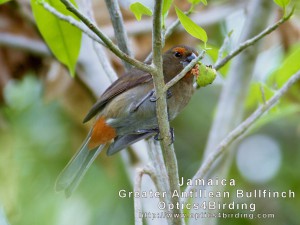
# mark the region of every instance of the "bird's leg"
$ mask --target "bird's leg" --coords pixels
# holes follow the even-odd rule
[[[138,109],[148,98],[154,94],[154,92],[156,91],[152,90],[146,95],[145,96],[145,97],[140,100],[130,111],[132,113],[138,110]],[[150,102],[151,100],[152,96],[150,99]]]
[[[166,98],[168,99],[172,97],[172,92],[168,89],[166,93]],[[156,96],[155,95],[154,93],[150,99],[151,102],[156,102],[157,100]]]

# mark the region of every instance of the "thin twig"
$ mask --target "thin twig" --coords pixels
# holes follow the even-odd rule
[[[98,28],[94,22],[93,22],[83,14],[71,3],[67,0],[61,0],[61,2],[65,5],[67,9],[75,15],[91,30],[98,36],[113,53],[120,58],[125,61],[131,64],[137,68],[147,72],[152,73],[153,71],[153,67],[137,60],[131,57],[122,51]]]
[[[267,28],[253,38],[247,40],[239,45],[239,47],[238,47],[232,51],[225,57],[214,65],[214,67],[217,71],[218,70],[226,64],[230,60],[241,52],[248,47],[252,45],[265,36],[275,30],[282,24],[290,18],[293,14],[294,10],[293,9],[290,13],[290,14],[283,18],[273,25]]]
[[[116,72],[113,68],[105,50],[104,50],[102,46],[99,45],[96,41],[92,41],[93,48],[102,67],[111,83],[113,83],[118,77]],[[95,21],[95,17],[93,11],[92,4],[92,0],[87,0],[89,1],[85,1],[85,12],[89,18],[93,21]]]
[[[170,24],[164,33],[163,36],[163,44],[162,48],[164,46],[165,42],[166,39],[170,37],[180,23],[179,19],[176,19],[171,25]],[[147,60],[151,59],[153,52],[150,52],[146,58],[145,61],[149,61]],[[192,12],[192,10],[191,12],[192,6],[186,13],[185,11],[185,15],[189,16]]]
[[[148,175],[153,182],[159,193],[163,193],[161,189],[159,189],[159,186],[157,177],[154,170],[151,166],[148,165],[142,169],[138,168],[136,171],[136,174],[134,188],[134,192],[136,192],[141,193],[142,179],[145,174]],[[143,223],[143,219],[140,215],[141,212],[142,214],[142,198],[134,198],[134,203],[135,221],[135,225],[142,225]],[[161,201],[163,201],[165,200],[161,197],[164,195],[160,194]]]
[[[135,225],[143,225],[143,218],[139,216],[142,211],[142,203],[141,198],[134,198],[134,203]],[[141,193],[141,190],[142,178],[144,174],[144,171],[141,169],[137,169],[134,186],[134,192],[138,192]]]
[[[257,109],[245,120],[240,124],[225,137],[220,143],[217,147],[205,160],[200,168],[192,179],[193,181],[203,178],[204,176],[211,167],[218,157],[225,152],[228,148],[234,141],[248,130],[263,114],[267,112],[278,103],[279,99],[289,90],[289,88],[299,80],[300,80],[300,71],[291,76],[288,81],[284,84],[282,88],[280,88],[274,96],[263,105],[262,105]],[[185,191],[188,192],[193,191],[195,187],[193,186],[188,186]],[[196,182],[191,182],[194,183]]]
[[[127,54],[127,55],[132,56],[132,55],[128,46],[128,39],[123,20],[121,11],[119,5],[118,0],[105,0],[110,16],[112,23],[116,40],[121,51],[122,51]],[[128,70],[132,68],[132,67],[133,66],[125,61],[123,61],[125,68]]]
[[[90,38],[104,46],[106,46],[105,45],[97,35],[96,35],[87,28],[83,23],[78,21],[72,17],[71,16],[67,16],[63,14],[58,11],[48,3],[45,1],[38,1],[38,3],[42,5],[46,10],[55,16],[59,19],[65,21],[81,30],[84,33],[90,37]]]
[[[6,46],[27,51],[33,54],[44,56],[52,56],[52,54],[48,48],[42,41],[30,39],[24,36],[18,36],[14,34],[0,32],[0,46]]]
[[[93,42],[93,46],[94,48],[99,61],[102,67],[110,81],[112,83],[118,78],[117,74],[110,63],[108,59],[105,51],[104,48],[97,43],[95,42]]]
[[[177,19],[170,25],[169,26],[166,31],[164,37],[166,39],[170,37],[180,23],[179,19]],[[189,11],[185,12],[185,15],[189,16],[192,12],[191,10],[187,10]]]
[[[164,93],[165,92],[178,82],[179,80],[183,78],[186,74],[188,72],[197,64],[197,62],[203,58],[205,53],[206,53],[206,51],[202,51],[201,54],[200,54],[192,61],[177,75],[165,85],[164,89]]]

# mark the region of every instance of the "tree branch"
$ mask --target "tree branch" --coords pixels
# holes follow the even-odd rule
[[[172,35],[172,34],[180,23],[179,19],[176,19],[172,24],[168,26],[168,27],[164,33],[163,36],[162,47],[163,47],[165,43],[165,39],[166,39]],[[192,5],[189,10],[187,11],[189,12],[185,12],[185,15],[189,16],[192,12]],[[153,52],[150,52],[146,58],[145,62],[146,61],[149,60],[152,56]]]
[[[203,58],[206,51],[202,51],[201,54],[200,54],[191,62],[177,75],[164,86],[164,92],[165,92],[169,89],[185,76],[187,72],[189,72],[198,62],[200,60]]]
[[[97,35],[112,52],[121,59],[131,64],[137,68],[147,72],[152,73],[154,69],[153,68],[153,67],[143,63],[131,57],[119,49],[100,29],[89,19],[77,9],[76,9],[74,5],[67,0],[61,0],[62,3],[66,6],[68,10],[78,17],[85,25]]]
[[[127,54],[127,55],[132,56],[132,55],[129,48],[128,47],[128,40],[123,21],[122,16],[119,5],[118,0],[105,0],[110,16],[114,30],[115,37],[119,46],[120,50]],[[132,68],[132,65],[123,60],[123,63],[126,69],[128,70]]]
[[[276,23],[273,25],[267,28],[253,38],[247,40],[239,45],[239,47],[238,47],[232,51],[225,57],[221,60],[218,60],[218,61],[214,66],[215,69],[218,70],[222,67],[229,61],[234,57],[240,53],[245,49],[250,46],[251,46],[264,37],[269,34],[273,31],[277,29],[280,25],[287,21],[293,14],[294,10],[293,10],[285,17],[284,17]]]
[[[300,80],[300,70],[298,72],[291,76],[287,82],[282,86],[272,98],[262,105],[257,109],[245,120],[227,135],[220,143],[216,148],[205,160],[200,168],[195,175],[192,180],[200,179],[204,177],[204,176],[210,169],[219,156],[223,154],[233,142],[247,131],[263,114],[267,112],[277,104],[279,100],[289,89],[289,88],[299,80]],[[194,186],[188,186],[185,191],[189,192],[194,190]]]
[[[96,35],[87,28],[86,27],[84,24],[78,21],[72,17],[71,16],[67,16],[63,14],[58,11],[48,3],[45,1],[38,1],[38,3],[42,5],[46,10],[55,16],[59,19],[65,21],[81,30],[84,33],[90,37],[90,38],[104,46],[106,46],[105,45],[97,35]]]
[[[160,193],[162,193],[160,189],[159,188],[157,177],[152,167],[148,166],[144,167],[146,168],[141,169],[137,169],[136,174],[134,186],[134,192],[142,193],[141,192],[142,180],[142,178],[145,174],[149,175],[149,176],[155,185],[157,189]],[[142,208],[142,198],[134,198],[134,205],[135,221],[135,225],[143,225],[143,219],[139,214],[143,211]]]
[[[27,51],[33,54],[44,56],[52,56],[52,54],[48,48],[42,41],[30,39],[24,36],[18,36],[14,34],[0,32],[0,46],[8,46],[17,49],[19,49]]]
[[[118,77],[117,73],[115,71],[112,66],[110,62],[109,57],[108,58],[105,50],[104,50],[102,46],[100,46],[97,42],[92,40],[93,50],[94,50],[101,65],[111,83],[113,83]],[[85,12],[93,22],[95,19],[92,6],[92,0],[88,0],[84,2],[85,4],[86,5],[82,8],[85,9]]]
[[[164,86],[165,86],[163,74],[162,55],[162,34],[161,29],[162,23],[161,19],[162,5],[162,0],[156,0],[155,9],[154,7],[153,24],[153,63],[155,70],[152,74],[153,78],[154,86],[157,98],[156,105],[157,117],[160,134],[163,153],[168,175],[170,186],[170,192],[168,196],[171,202],[175,205],[180,202],[180,198],[176,197],[171,198],[171,194],[176,190],[180,194],[180,189],[178,185],[178,181],[179,179],[178,174],[177,161],[173,145],[170,145],[171,141],[170,127],[168,119],[167,105],[166,96],[164,90]],[[179,225],[184,224],[183,219],[173,218],[169,218],[173,221],[172,224],[175,225]],[[171,211],[174,213],[180,213],[182,210],[175,208]]]
[[[215,115],[204,152],[203,161],[214,151],[216,147],[230,131],[243,121],[244,105],[245,100],[252,78],[253,70],[253,66],[259,52],[260,45],[256,44],[244,51],[236,57],[231,66],[221,92]],[[267,27],[267,23],[271,14],[272,5],[272,1],[266,0],[253,0],[249,2],[245,23],[240,38],[240,44],[259,33]],[[213,178],[217,177],[222,178],[226,177],[234,155],[228,153],[225,157],[219,158],[219,160],[214,163],[205,178]],[[217,218],[213,218],[210,220],[205,220],[201,221],[201,225],[213,225],[217,224]],[[222,193],[224,187],[218,186],[209,186],[205,187],[207,191],[221,191]],[[195,221],[191,221],[190,225],[200,225]],[[194,199],[195,203],[200,203],[201,199]],[[217,213],[218,209],[209,212]],[[204,208],[201,212],[208,212]]]

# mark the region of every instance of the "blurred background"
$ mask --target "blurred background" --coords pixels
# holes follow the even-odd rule
[[[83,46],[80,55],[75,78],[71,78],[67,69],[54,58],[40,36],[32,16],[29,2],[24,0],[10,2],[0,5],[0,204],[0,225],[54,225],[92,225],[97,224],[114,225],[118,224],[129,225],[134,223],[133,199],[120,199],[117,194],[120,189],[133,190],[127,163],[120,153],[111,157],[101,154],[93,165],[72,197],[66,199],[63,194],[54,192],[54,184],[57,176],[81,144],[90,128],[90,124],[82,125],[82,120],[94,101],[110,83],[97,59],[89,50],[89,43],[83,37]],[[275,213],[275,219],[270,220],[228,219],[219,220],[219,224],[290,224],[299,224],[300,195],[300,105],[300,83],[298,82],[281,101],[279,105],[258,122],[252,130],[238,145],[234,163],[231,168],[229,176],[237,180],[237,188],[246,190],[263,189],[281,191],[294,190],[297,196],[292,199],[250,199],[258,204],[258,212]],[[220,70],[220,73],[214,84],[196,91],[191,102],[181,115],[172,123],[176,136],[175,147],[178,160],[180,177],[191,178],[200,165],[219,95],[230,64]],[[299,70],[300,43],[299,10],[296,15],[277,30],[263,40],[263,46],[255,63],[255,74],[245,107],[247,116],[262,102],[258,81],[266,86],[266,97],[271,96],[282,81],[291,75],[291,68]],[[211,48],[204,61],[208,64],[212,64],[218,59],[218,52],[225,38],[230,36],[225,53],[235,48],[245,17],[245,11],[248,1],[219,0],[208,2],[208,7],[198,6],[191,18],[207,30],[209,39],[208,43]],[[128,8],[131,0],[119,0],[129,38],[130,46],[136,58],[143,60],[151,50],[151,17],[145,17],[138,23]],[[93,1],[94,16],[101,29],[110,37],[114,36],[109,17],[104,1]],[[167,41],[166,48],[176,44],[187,44],[201,49],[200,43],[179,27]],[[108,51],[107,56],[120,76],[123,71],[122,62]],[[269,24],[275,23],[280,17],[282,12],[274,6]],[[139,159],[132,150],[128,155],[130,165],[134,168]],[[183,10],[188,10],[189,2],[176,0],[175,4]],[[176,18],[172,7],[167,25]],[[152,1],[145,1],[150,7]],[[141,149],[145,155],[147,149]]]

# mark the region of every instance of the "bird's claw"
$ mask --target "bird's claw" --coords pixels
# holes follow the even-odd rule
[[[175,139],[174,128],[171,127],[170,129],[171,141],[169,145],[172,145],[174,143]],[[158,128],[154,129],[156,130],[156,135],[154,136],[154,140],[159,141],[163,140],[162,139],[160,136],[160,132]]]
[[[156,102],[157,100],[157,98],[155,94],[153,93],[150,99],[151,102]],[[166,95],[167,100],[168,99],[172,97],[172,92],[169,90],[167,90]]]
[[[156,102],[157,100],[155,93],[153,93],[149,100],[151,101],[149,102]]]
[[[172,97],[172,92],[168,89],[166,93],[166,98],[168,99]]]

